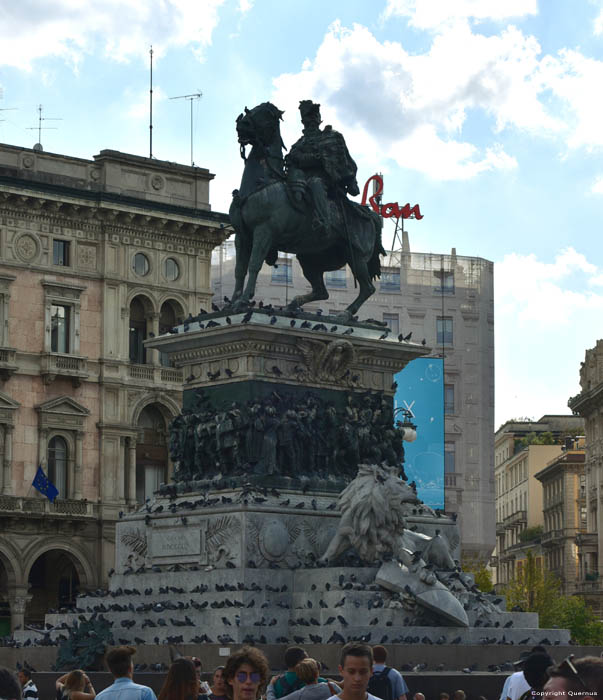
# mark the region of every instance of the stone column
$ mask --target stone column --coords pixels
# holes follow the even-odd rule
[[[8,601],[11,613],[11,633],[17,629],[24,629],[24,618],[27,605],[32,598],[32,595],[27,593],[27,587],[19,587],[8,592]]]
[[[128,487],[127,495],[128,503],[132,505],[136,504],[136,437],[131,435],[128,439],[128,477],[127,481]]]
[[[84,431],[77,431],[76,436],[76,446],[74,470],[74,486],[73,495],[74,499],[78,500],[82,498],[82,480],[83,458],[83,447]]]
[[[2,477],[0,480],[2,488],[1,493],[8,495],[12,494],[12,442],[14,426],[7,424],[4,427],[4,447],[3,464],[1,465]]]
[[[36,466],[36,470],[39,465],[44,465],[45,471],[47,471],[47,459],[48,437],[48,431],[47,427],[39,430],[39,439],[38,460],[38,464],[34,466]]]
[[[159,335],[159,313],[155,312],[147,314],[147,337],[150,337],[150,332],[157,336]],[[147,364],[159,365],[160,363],[158,350],[151,350],[147,348]]]

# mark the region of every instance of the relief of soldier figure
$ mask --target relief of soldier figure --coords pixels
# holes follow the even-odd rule
[[[245,403],[232,402],[217,409],[212,407],[208,396],[201,390],[196,393],[196,402],[174,419],[170,428],[170,454],[175,466],[174,481],[178,482],[247,475],[277,475],[295,478],[303,475],[324,478],[332,476],[346,480],[354,478],[359,464],[368,461],[397,468],[404,479],[404,449],[403,445],[404,429],[400,423],[395,424],[391,402],[380,392],[356,392],[349,395],[345,407],[339,410],[332,403],[309,391],[300,396],[275,391],[267,398],[250,400]]]

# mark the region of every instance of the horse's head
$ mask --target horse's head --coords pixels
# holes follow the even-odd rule
[[[280,139],[280,134],[279,121],[281,120],[283,112],[268,101],[257,106],[250,110],[245,107],[245,112],[239,115],[236,121],[236,126],[239,143],[243,146],[248,145],[262,145],[267,146],[273,142],[276,136]]]

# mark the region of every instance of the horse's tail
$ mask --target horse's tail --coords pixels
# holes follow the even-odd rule
[[[375,235],[375,239],[372,253],[368,263],[368,269],[371,280],[381,277],[381,266],[380,255],[387,255],[382,244],[382,221],[381,217],[371,211],[371,221],[374,228]]]

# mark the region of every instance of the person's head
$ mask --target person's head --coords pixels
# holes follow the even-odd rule
[[[185,700],[185,698],[196,698],[199,693],[199,677],[194,662],[190,659],[183,657],[173,660],[166,678],[159,695],[159,700]]]
[[[349,642],[342,648],[340,659],[339,672],[342,677],[347,692],[348,688],[352,694],[360,694],[365,693],[372,673],[373,659],[373,655],[371,647],[367,644],[359,642]]]
[[[224,670],[224,666],[219,666],[213,671],[212,682],[212,693],[217,696],[224,696],[226,693],[226,687],[223,674]]]
[[[426,700],[424,693],[418,692],[414,694],[413,699],[414,700]]]
[[[311,100],[304,100],[300,102],[299,108],[302,122],[306,129],[317,129],[321,123],[320,104],[312,102]]]
[[[253,647],[243,647],[229,657],[223,671],[223,675],[226,686],[226,695],[233,700],[257,700],[264,690],[270,670],[268,662],[264,654],[259,650]]]
[[[64,691],[68,694],[74,691],[78,691],[80,692],[84,690],[86,685],[86,675],[83,670],[77,669],[68,673],[65,679],[64,686]]]
[[[195,668],[196,674],[199,681],[201,680],[202,664],[201,660],[197,657],[191,656],[193,657],[184,657],[190,660],[193,664]]]
[[[553,663],[552,657],[545,653],[535,653],[530,655],[524,660],[523,667],[524,678],[532,690],[541,691],[548,678],[547,670]]]
[[[297,646],[293,646],[286,649],[284,656],[285,665],[288,670],[293,670],[297,664],[308,656],[306,651],[302,648]]]
[[[294,668],[297,678],[306,685],[316,683],[319,676],[319,666],[316,660],[309,658],[304,658]]]
[[[23,668],[25,669],[20,669],[17,674],[17,676],[22,687],[23,686],[31,679],[31,672],[27,669]]]
[[[572,697],[578,697],[582,700],[589,700],[603,697],[603,658],[590,656],[574,660],[571,656],[559,664],[548,669],[549,679],[544,686],[544,698],[555,698],[559,700],[565,700]]]
[[[0,667],[0,699],[5,700],[20,700],[22,695],[21,687],[14,673],[5,667]]]
[[[453,700],[465,700],[466,696],[465,692],[460,689],[453,692]]]
[[[105,657],[105,662],[112,675],[117,678],[120,677],[131,676],[133,673],[133,664],[132,657],[136,652],[136,648],[129,646],[120,646],[109,651]]]
[[[386,662],[387,656],[387,651],[385,647],[381,645],[377,645],[372,648],[374,663],[378,664],[382,664]]]
[[[446,692],[441,692],[439,695],[439,700],[449,700],[450,695]]]

